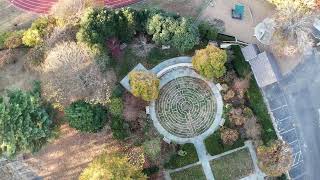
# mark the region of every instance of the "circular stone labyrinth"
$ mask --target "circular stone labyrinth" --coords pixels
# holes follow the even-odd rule
[[[214,95],[211,89],[206,82],[198,78],[186,76],[182,76],[172,80],[163,86],[160,91],[159,99],[156,100],[155,105],[155,109],[158,120],[162,127],[170,133],[176,136],[183,138],[191,138],[199,135],[203,133],[210,128],[213,123],[215,119],[216,109],[216,100]]]

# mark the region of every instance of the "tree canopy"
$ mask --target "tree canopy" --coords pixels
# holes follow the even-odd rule
[[[134,71],[129,74],[129,78],[132,91],[132,94],[137,97],[139,97],[146,101],[151,101],[157,99],[159,94],[159,89],[160,81],[156,76],[155,74],[149,72],[139,71]]]
[[[66,116],[66,117],[71,127],[72,127],[82,132],[96,132],[102,129],[104,126],[107,120],[107,114],[105,109],[100,105],[92,105],[81,100],[79,101],[74,102],[65,110]]]
[[[218,48],[214,46],[209,44],[205,49],[197,50],[195,55],[193,56],[192,61],[193,66],[200,74],[201,75],[209,79],[214,78],[218,78],[222,76],[223,76],[226,71],[225,64],[227,60],[227,55],[225,51]]]
[[[279,140],[275,140],[277,141],[270,142],[268,146],[259,146],[257,149],[257,154],[259,161],[259,166],[263,172],[267,174],[268,176],[272,176],[277,177],[275,176],[280,176],[284,173],[285,173],[290,169],[293,162],[292,157],[292,151],[289,145]]]
[[[40,98],[39,86],[38,85],[36,91],[30,92],[25,92],[18,90],[9,91],[7,97],[3,98],[0,97],[0,154],[4,154],[8,156],[13,156],[20,152],[33,152],[39,150],[51,135],[51,127],[52,121],[46,109],[43,105]]]
[[[88,167],[83,171],[79,178],[81,180],[99,180],[103,179],[120,180],[145,180],[148,178],[142,173],[142,169],[129,163],[129,159],[124,155],[118,154],[103,154],[95,159],[92,163],[90,163]]]

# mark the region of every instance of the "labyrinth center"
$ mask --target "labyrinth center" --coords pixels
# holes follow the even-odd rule
[[[215,119],[216,109],[216,100],[214,95],[211,89],[207,83],[199,78],[184,76],[172,80],[166,84],[161,88],[160,93],[158,100],[156,100],[155,105],[156,114],[160,124],[165,129],[170,133],[176,136],[183,138],[191,138],[199,135],[203,133],[210,128],[213,123]]]

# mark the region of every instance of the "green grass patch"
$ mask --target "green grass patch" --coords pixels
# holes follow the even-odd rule
[[[170,174],[172,180],[206,180],[206,178],[201,165],[198,165],[181,171],[175,172]]]
[[[260,89],[257,84],[254,78],[252,78],[250,82],[250,86],[247,92],[247,96],[249,100],[250,106],[254,113],[257,117],[259,121],[262,126],[263,131],[262,132],[262,139],[265,145],[266,144],[270,141],[277,139],[277,136],[273,126],[272,121],[262,95]]]
[[[242,139],[237,140],[234,144],[230,146],[228,145],[223,144],[223,143],[220,136],[220,132],[218,131],[215,132],[215,133],[211,135],[206,139],[205,140],[205,144],[206,148],[210,155],[215,155],[220,154],[227,151],[244,146],[244,140]]]
[[[249,175],[254,172],[254,168],[253,163],[249,152],[248,149],[243,149],[224,156],[214,160],[210,161],[210,164],[214,174],[215,178],[216,179],[221,180],[240,179]]]
[[[234,58],[232,60],[232,64],[234,68],[237,73],[241,78],[245,78],[250,72],[251,74],[251,68],[248,62],[246,62],[242,54],[240,46],[234,45],[232,45],[231,48],[234,54]]]
[[[160,63],[164,61],[165,60],[180,56],[180,54],[177,49],[171,48],[166,50],[162,50],[162,49],[158,47],[154,47],[149,53],[147,58],[147,62],[151,64],[153,66],[155,66]]]
[[[170,160],[165,164],[165,168],[174,169],[188,165],[194,163],[198,162],[198,158],[196,150],[193,144],[184,144],[177,150],[181,150],[186,152],[186,155],[182,156],[181,156],[177,153],[171,156]]]

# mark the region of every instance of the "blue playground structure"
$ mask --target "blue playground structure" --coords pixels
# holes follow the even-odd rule
[[[232,18],[241,20],[243,18],[244,12],[244,5],[240,3],[236,4],[234,9],[232,9]]]

